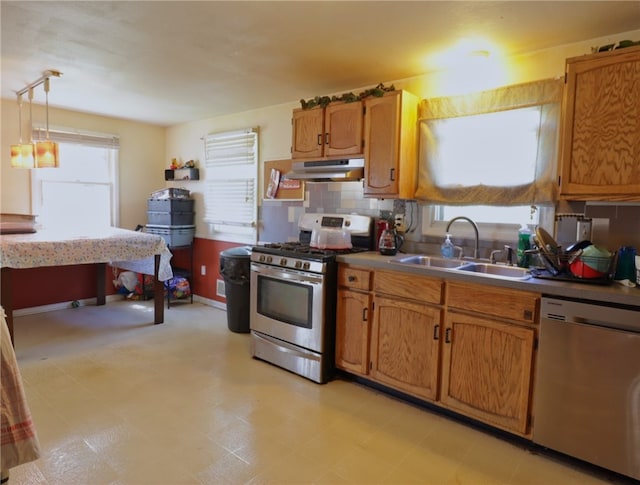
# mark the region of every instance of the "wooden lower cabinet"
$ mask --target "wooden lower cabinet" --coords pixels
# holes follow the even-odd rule
[[[536,293],[467,282],[452,281],[389,270],[372,271],[341,265],[338,274],[336,357],[337,367],[411,396],[416,397],[501,429],[523,436],[530,436],[531,404],[540,295]]]
[[[340,289],[338,292],[336,330],[336,367],[361,376],[367,375],[369,364],[369,345],[371,305],[371,294],[345,289]]]
[[[439,336],[441,316],[441,309],[424,304],[377,296],[374,299],[374,319],[371,338],[371,361],[370,376],[378,382],[415,396],[430,400],[437,400],[439,365]]]
[[[488,317],[481,317],[450,311],[446,317],[443,342],[443,363],[440,401],[447,407],[460,413],[509,431],[523,434],[528,434],[535,332],[533,328],[495,321]]]

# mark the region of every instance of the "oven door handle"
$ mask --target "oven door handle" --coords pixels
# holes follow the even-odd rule
[[[324,276],[301,272],[282,269],[283,268],[274,269],[270,267],[253,263],[250,268],[252,272],[262,275],[285,281],[292,281],[310,285],[322,285],[323,283]]]

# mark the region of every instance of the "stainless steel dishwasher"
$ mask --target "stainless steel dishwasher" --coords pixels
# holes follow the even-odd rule
[[[640,480],[640,307],[625,307],[543,297],[541,304],[541,320],[534,404],[533,441],[546,447]]]

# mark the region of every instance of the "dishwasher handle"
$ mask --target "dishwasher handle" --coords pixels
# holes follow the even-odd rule
[[[544,297],[541,301],[541,316],[543,320],[565,323],[574,323],[628,331],[640,334],[640,307],[626,307],[607,304],[599,304],[595,302],[586,303],[582,301],[566,300]]]

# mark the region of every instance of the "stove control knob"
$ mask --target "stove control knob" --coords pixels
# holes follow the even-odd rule
[[[279,264],[282,266],[286,266],[287,264],[287,259],[283,258],[281,258]]]
[[[272,263],[272,258],[271,256],[267,256],[266,261],[268,263]]]
[[[305,262],[303,265],[303,269],[306,270],[308,270],[310,268],[310,264],[309,262]]]
[[[302,266],[302,262],[300,261],[296,261],[295,263],[295,267],[296,269],[300,269]]]
[[[265,262],[266,257],[264,255],[260,255],[259,257],[259,261],[261,262]]]

